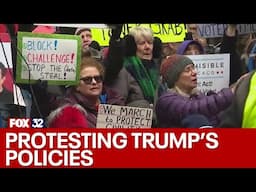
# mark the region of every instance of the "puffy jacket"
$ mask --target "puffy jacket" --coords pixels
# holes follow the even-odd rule
[[[232,91],[228,88],[225,88],[217,93],[212,92],[211,95],[205,95],[201,93],[194,94],[189,97],[186,97],[179,94],[173,89],[172,89],[160,96],[156,104],[156,113],[158,121],[159,127],[182,127],[181,121],[189,114],[201,114],[205,116],[209,119],[213,126],[217,126],[219,122],[218,114],[225,109],[230,105],[232,101],[233,95]]]

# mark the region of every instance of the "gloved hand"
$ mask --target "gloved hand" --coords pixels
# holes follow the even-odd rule
[[[38,79],[35,85],[39,86],[40,88],[45,89],[48,87],[48,82],[49,81],[45,80]]]
[[[123,24],[112,24],[111,27],[112,27],[111,36],[111,40],[119,40],[120,39],[121,31],[122,33]]]
[[[135,56],[136,54],[137,47],[134,37],[131,35],[127,35],[123,38],[124,42],[124,52],[125,56],[129,57],[130,56]]]
[[[154,37],[153,46],[153,58],[160,58],[162,53],[162,40],[160,38],[156,37]]]
[[[40,117],[42,118],[47,116],[50,110],[49,99],[50,101],[49,95],[47,90],[48,86],[48,81],[38,79],[35,84],[31,85],[32,87],[31,91],[32,95],[32,102],[33,102],[31,110],[31,117]]]
[[[39,80],[41,79],[37,80],[35,84],[33,86],[34,93],[37,98],[41,98],[45,100],[48,95],[47,86],[48,88],[48,81],[44,80]]]
[[[97,41],[93,40],[89,46],[89,47],[93,47],[91,48],[95,49],[99,51],[101,51],[101,47],[99,43]]]
[[[192,32],[188,32],[185,34],[184,41],[187,40],[193,40]]]

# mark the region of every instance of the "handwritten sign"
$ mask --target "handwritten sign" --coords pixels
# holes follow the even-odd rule
[[[99,128],[151,128],[153,115],[153,110],[150,108],[141,108],[125,106],[112,105],[104,104],[100,104],[99,107],[96,127]]]
[[[16,76],[17,82],[22,83],[29,83],[34,82],[39,79],[48,81],[49,84],[64,85],[73,85],[78,83],[80,73],[81,51],[81,37],[73,35],[51,34],[37,34],[25,32],[18,32],[18,42],[17,65]]]
[[[124,24],[122,29],[121,36],[122,37],[123,37],[129,33],[130,29],[137,26],[141,26],[149,28],[151,28],[153,32],[154,36],[159,37],[162,41],[163,43],[174,42],[181,42],[183,41],[186,34],[186,31],[185,24],[162,24],[158,23],[144,24],[140,24],[136,23],[138,24]],[[93,40],[97,41],[101,46],[108,46],[111,34],[111,28],[113,28],[113,25],[101,24],[36,24],[34,25],[39,25],[54,26],[58,27],[83,28],[81,27],[87,28],[91,28],[91,29]]]
[[[131,28],[133,28],[137,26],[142,26],[144,27],[151,28],[155,37],[159,37],[162,41],[163,43],[172,42],[182,42],[184,39],[186,32],[185,25],[183,24],[124,24],[123,27],[122,31],[121,36],[122,37],[128,34]],[[111,29],[96,29],[94,28],[91,30],[92,32],[93,39],[97,41],[102,46],[108,46],[111,34]]]
[[[197,72],[197,85],[198,89],[202,91],[204,93],[208,92],[210,90],[217,92],[223,88],[225,88],[229,87],[230,67],[230,55],[228,54],[205,54],[203,55],[186,55],[194,62]]]

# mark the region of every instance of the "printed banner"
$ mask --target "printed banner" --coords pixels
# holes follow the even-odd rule
[[[227,24],[198,24],[199,27],[198,30],[199,35],[206,38],[210,38],[223,37],[224,31],[227,27]],[[256,31],[256,24],[237,24],[237,28],[238,34],[242,35],[243,34],[255,33]]]
[[[49,128],[45,129],[21,128],[7,128],[5,129],[0,129],[0,168],[256,168],[256,156],[254,152],[256,145],[256,133],[255,129],[224,129],[177,129],[173,128],[137,129],[73,129],[69,128],[57,129]],[[29,121],[17,119],[9,121],[12,124],[21,125],[28,125]]]
[[[221,90],[223,88],[228,88],[229,86],[230,70],[230,55],[228,54],[206,54],[202,55],[186,55],[194,62],[197,72],[197,88],[204,93],[205,93],[211,90],[217,92]]]

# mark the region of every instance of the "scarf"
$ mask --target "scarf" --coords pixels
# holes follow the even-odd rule
[[[158,83],[158,72],[153,62],[147,63],[147,67],[146,65],[144,66],[142,62],[138,57],[134,56],[130,57],[128,57],[124,59],[124,65],[127,70],[128,70],[138,83],[144,95],[144,98],[151,103],[154,103],[154,99]]]

